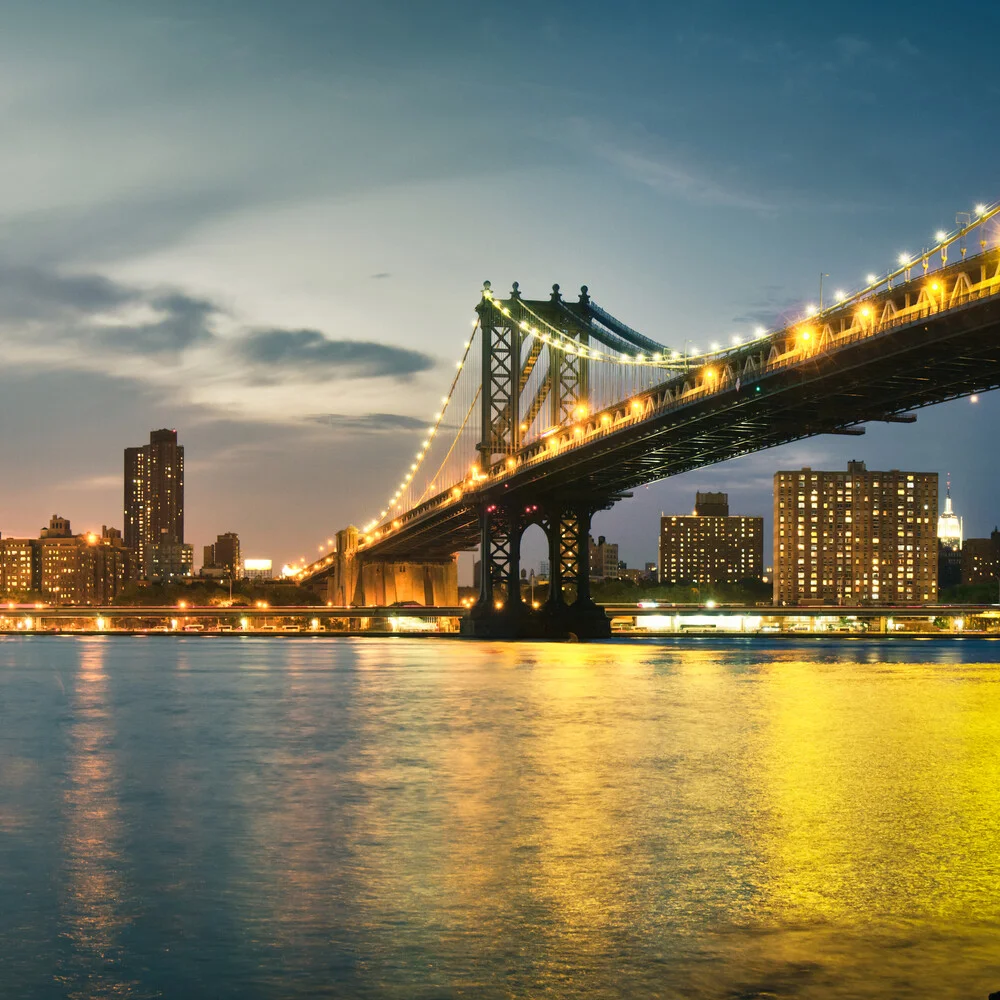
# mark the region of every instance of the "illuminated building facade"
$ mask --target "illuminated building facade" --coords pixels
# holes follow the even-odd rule
[[[53,516],[48,527],[41,530],[39,539],[0,539],[0,592],[9,597],[31,594],[39,595],[46,602],[56,604],[103,605],[111,602],[135,577],[135,556],[125,545],[121,533],[116,529],[103,526],[101,536],[94,533],[73,536],[68,519]]]
[[[17,598],[36,593],[40,589],[37,546],[34,539],[0,538],[0,596],[7,598]]]
[[[937,599],[937,546],[938,474],[867,470],[863,462],[849,462],[846,472],[817,471],[807,468],[774,474],[774,600],[776,604],[822,603],[838,605],[932,603]]]
[[[760,577],[763,565],[763,517],[729,515],[728,495],[724,493],[697,493],[694,513],[690,515],[661,515],[659,543],[659,584],[695,583],[700,584],[737,583],[741,580]]]
[[[962,565],[963,525],[962,518],[953,511],[949,477],[947,484],[944,510],[938,518],[937,525],[938,551],[938,589],[959,585],[962,581]]]
[[[125,544],[137,553],[138,562],[143,578],[167,580],[191,575],[193,570],[193,547],[184,544],[184,447],[177,444],[177,430],[160,429],[151,432],[149,445],[124,449],[124,504]]]

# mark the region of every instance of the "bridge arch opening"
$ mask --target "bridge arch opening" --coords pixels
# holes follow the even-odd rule
[[[549,564],[549,543],[547,534],[541,525],[534,523],[527,526],[520,536],[520,551],[521,599],[527,609],[537,611],[544,605],[548,596],[549,582],[551,571]]]

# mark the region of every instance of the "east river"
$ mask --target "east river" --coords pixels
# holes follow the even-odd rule
[[[596,644],[487,644],[429,639],[130,637],[32,637],[0,638],[0,997],[10,998],[341,998],[660,997],[983,998],[1000,987],[1000,666],[1000,643],[986,640],[630,640]]]

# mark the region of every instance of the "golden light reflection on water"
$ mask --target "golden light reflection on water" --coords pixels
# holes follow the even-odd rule
[[[842,671],[818,668],[815,664],[794,661],[774,668],[765,690],[761,713],[767,722],[760,759],[770,821],[761,825],[758,841],[767,858],[767,910],[780,919],[838,921],[895,915],[898,920],[933,919],[996,920],[998,913],[996,889],[1000,851],[1000,754],[993,752],[1000,737],[1000,699],[995,681],[996,665],[956,667],[872,664],[868,676],[845,678]]]
[[[109,701],[109,678],[104,666],[108,639],[82,642],[76,676],[72,679],[71,706],[74,720],[69,731],[66,788],[64,795],[64,871],[61,910],[62,932],[71,947],[64,967],[56,973],[56,981],[66,985],[69,998],[86,998],[131,995],[129,984],[123,981],[119,968],[123,947],[120,935],[129,921],[123,910],[122,833],[118,801],[120,775],[111,745],[114,738]]]
[[[330,640],[285,643],[184,643],[185,670],[162,715],[129,701],[115,707],[103,640],[81,645],[80,668],[66,686],[72,712],[65,800],[65,892],[60,911],[72,954],[59,975],[83,997],[137,992],[117,980],[130,913],[124,826],[136,817],[121,805],[122,759],[116,730],[133,712],[164,729],[144,774],[163,775],[172,833],[189,863],[176,906],[208,907],[202,922],[238,926],[225,957],[261,995],[393,997],[763,997],[981,996],[1000,985],[1000,787],[1000,672],[995,665],[892,664],[862,649],[849,664],[787,646],[766,653],[709,644],[484,644]],[[199,896],[208,860],[225,867],[212,896]],[[151,899],[165,887],[146,884]]]

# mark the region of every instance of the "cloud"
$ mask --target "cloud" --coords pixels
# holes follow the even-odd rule
[[[83,491],[118,489],[122,484],[122,475],[120,471],[115,473],[88,475],[73,479],[58,485],[56,490]]]
[[[370,413],[357,416],[331,413],[313,416],[309,418],[312,422],[333,427],[339,430],[349,430],[353,432],[421,431],[426,428],[428,421],[404,415],[389,413]]]
[[[92,328],[90,335],[92,339],[107,347],[142,355],[178,354],[188,348],[212,340],[211,319],[218,311],[216,306],[210,302],[173,291],[150,299],[150,305],[163,317],[151,322],[132,324],[121,324]]]
[[[382,271],[370,275],[370,278],[374,280],[382,280],[387,279],[391,277],[391,272]]]
[[[367,341],[331,340],[318,331],[309,329],[291,330],[271,329],[254,332],[240,341],[237,349],[242,358],[255,368],[258,381],[265,385],[292,374],[309,381],[320,381],[339,376],[373,378],[389,376],[404,379],[433,367],[434,360],[422,352]]]
[[[0,264],[0,314],[4,322],[17,321],[32,321],[62,318],[74,318],[118,308],[136,299],[139,293],[96,274],[66,275],[44,267]]]

